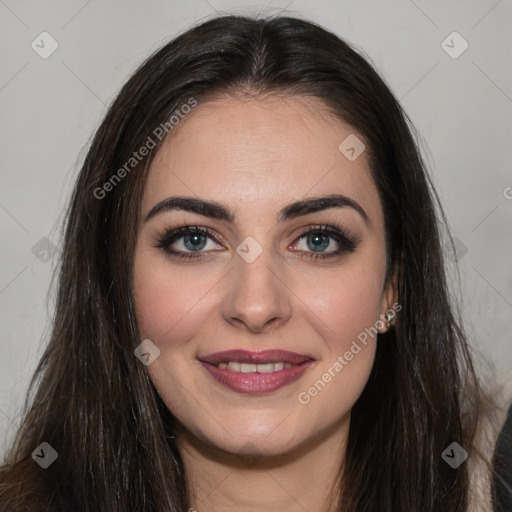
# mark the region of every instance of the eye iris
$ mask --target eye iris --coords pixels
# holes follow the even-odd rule
[[[329,244],[329,236],[325,234],[316,233],[307,236],[308,243],[308,247],[314,251],[317,252],[327,248]],[[313,246],[312,248],[309,243],[311,239]]]
[[[188,234],[184,236],[184,243],[187,249],[194,251],[203,249],[206,243],[206,236],[202,234],[195,233],[193,234]],[[187,245],[188,241],[192,243],[192,247]]]

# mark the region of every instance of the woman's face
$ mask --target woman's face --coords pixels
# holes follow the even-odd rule
[[[385,286],[386,256],[382,207],[365,158],[350,128],[328,114],[319,100],[290,97],[283,99],[242,99],[228,97],[201,103],[174,128],[153,160],[146,185],[134,265],[134,286],[136,313],[142,340],[149,339],[161,352],[147,367],[151,380],[169,409],[195,438],[232,453],[281,454],[338,428],[347,428],[352,407],[365,386],[373,364],[376,339],[364,332],[375,325],[396,299],[391,286]],[[217,204],[214,217],[208,208],[192,211],[160,202],[178,196]],[[208,228],[209,232],[187,232],[165,237],[166,233],[186,225]],[[338,195],[338,206],[320,201],[308,204],[313,199]],[[244,352],[218,354],[233,350]]]

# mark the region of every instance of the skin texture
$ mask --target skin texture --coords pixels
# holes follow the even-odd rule
[[[186,467],[192,503],[197,510],[330,510],[336,476],[345,448],[350,421],[350,411],[365,386],[373,364],[376,339],[371,339],[351,361],[306,405],[297,400],[300,392],[306,391],[344,354],[362,331],[374,325],[397,300],[394,281],[385,284],[386,257],[382,206],[364,155],[350,162],[337,148],[353,130],[330,115],[319,100],[299,97],[247,98],[227,96],[200,103],[168,136],[152,163],[146,184],[134,264],[134,286],[136,313],[142,339],[149,338],[162,352],[146,370],[160,395],[179,422],[177,443]],[[278,348],[312,356],[316,361],[298,380],[273,392],[253,396],[231,391],[215,381],[198,360],[198,356],[235,348],[257,351]],[[155,242],[167,229],[180,227],[186,223],[210,228],[219,235],[219,243],[209,237],[202,251],[207,256],[192,262],[169,258]],[[300,229],[335,222],[359,238],[355,251],[316,261],[306,257],[314,251],[304,238],[299,242]],[[237,214],[234,224],[196,214],[177,210],[161,212],[144,223],[145,216],[157,202],[176,194],[223,202]],[[350,197],[366,211],[368,224],[353,207],[332,208],[277,223],[276,213],[292,201],[335,193]],[[235,250],[249,236],[259,243],[263,253],[249,264]],[[188,252],[182,237],[172,244],[173,249]],[[334,252],[339,246],[333,237],[324,253]]]

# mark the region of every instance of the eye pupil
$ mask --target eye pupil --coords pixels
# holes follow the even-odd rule
[[[158,238],[158,243],[155,247],[163,250],[169,257],[183,260],[188,259],[192,261],[208,254],[202,252],[209,240],[218,241],[217,236],[208,229],[195,226],[186,225],[168,232]],[[316,226],[302,233],[297,240],[307,245],[307,251],[298,249],[301,254],[305,252],[304,257],[314,260],[318,260],[331,257],[335,257],[347,252],[353,252],[358,242],[345,235],[340,227]],[[332,239],[340,249],[328,252]],[[173,245],[181,243],[183,248],[172,249]]]
[[[188,250],[199,250],[203,249],[206,243],[206,239],[205,235],[196,233],[192,234],[188,234],[184,236],[184,243]],[[193,243],[191,247],[187,246],[187,242]]]
[[[308,241],[311,240],[313,244],[312,250],[316,252],[320,250],[326,249],[329,245],[329,238],[330,238],[327,234],[316,233],[308,236]],[[309,242],[308,245],[309,247]]]

